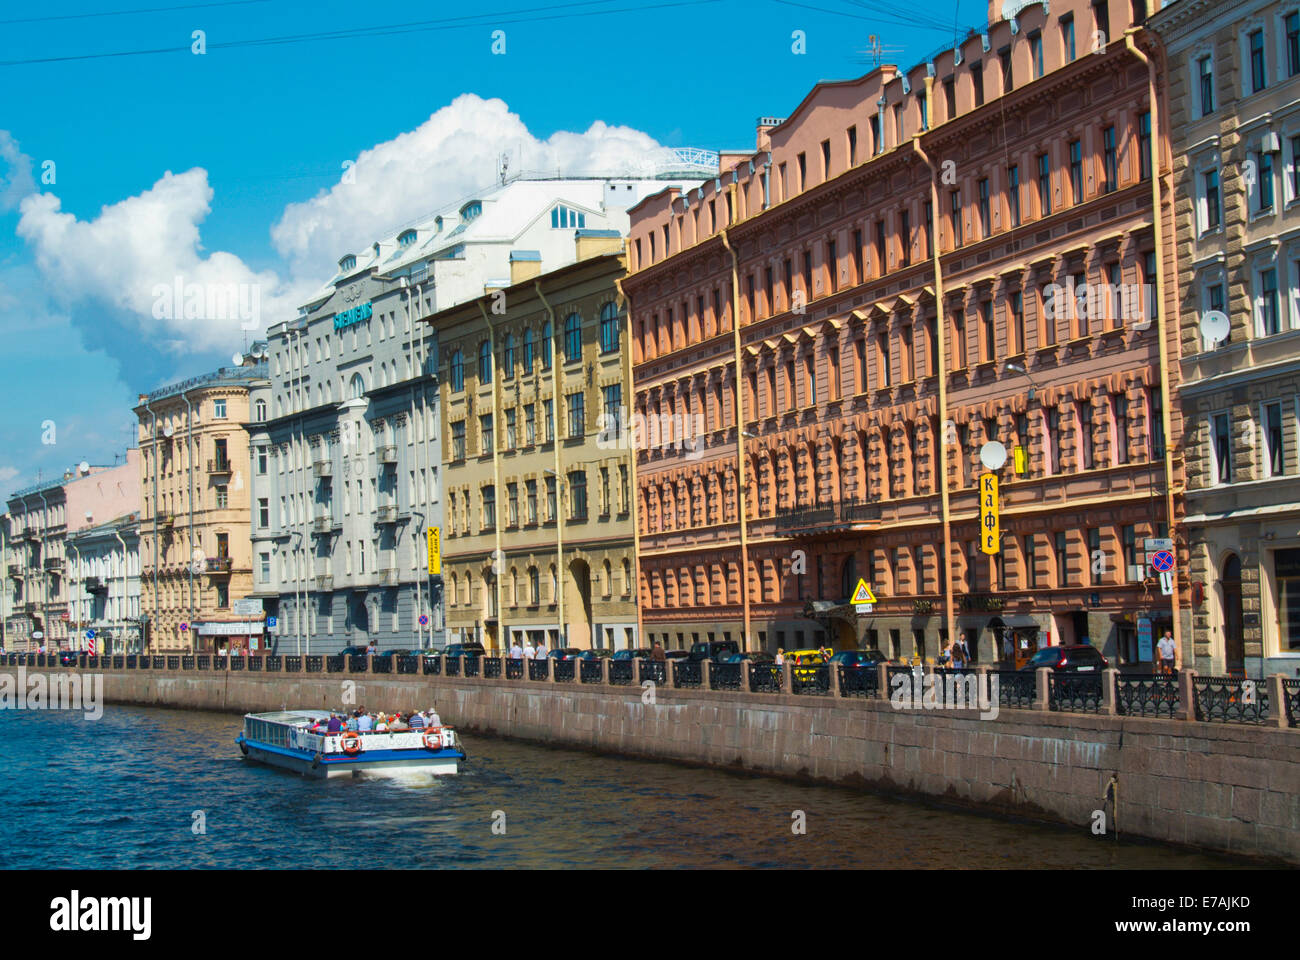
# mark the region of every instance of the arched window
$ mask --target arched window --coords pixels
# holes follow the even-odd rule
[[[540,345],[541,351],[541,366],[543,370],[549,370],[552,362],[553,330],[551,322],[548,319],[543,325]]]
[[[480,343],[478,359],[478,377],[480,385],[490,384],[492,381],[492,362],[491,347],[489,341],[485,340]]]
[[[399,234],[398,239],[399,246],[404,247],[412,245],[415,241],[417,237],[417,231],[413,229],[409,229]]]
[[[449,605],[456,606],[458,599],[458,578],[456,574],[452,572],[450,579],[450,590],[448,591]]]
[[[255,403],[255,420],[258,422],[262,422],[266,420],[267,416],[267,405],[265,400],[258,399]]]
[[[618,315],[615,303],[611,302],[603,305],[600,316],[600,341],[602,353],[612,353],[618,350],[620,341]]]
[[[508,380],[512,378],[514,370],[515,350],[515,341],[513,335],[507,332],[504,343],[503,370],[502,375],[504,380]]]
[[[478,217],[482,212],[482,205],[480,201],[471,201],[462,207],[460,211],[461,220],[466,223]]]
[[[533,335],[530,327],[524,331],[523,340],[523,371],[524,375],[531,375],[533,367]]]
[[[350,382],[350,389],[351,399],[364,399],[365,387],[364,381],[360,373],[354,373]]]
[[[579,314],[573,312],[565,319],[564,343],[565,362],[573,362],[581,359],[581,318]]]
[[[449,365],[449,371],[450,387],[452,391],[457,392],[464,390],[464,376],[463,355],[461,349],[455,349],[451,354]]]
[[[355,255],[345,255],[339,262],[340,271],[346,271],[354,269],[356,265],[356,259]]]
[[[843,563],[841,581],[841,598],[846,604],[852,596],[856,583],[856,563],[854,555],[849,555]]]

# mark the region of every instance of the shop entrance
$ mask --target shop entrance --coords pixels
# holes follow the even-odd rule
[[[1225,560],[1221,580],[1223,603],[1223,621],[1225,667],[1230,674],[1235,670],[1244,670],[1244,642],[1241,568],[1239,556],[1231,553]]]

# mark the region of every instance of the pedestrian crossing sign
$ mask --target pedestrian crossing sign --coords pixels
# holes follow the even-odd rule
[[[877,602],[875,597],[870,587],[867,583],[864,578],[859,578],[850,603],[857,604],[873,604]]]

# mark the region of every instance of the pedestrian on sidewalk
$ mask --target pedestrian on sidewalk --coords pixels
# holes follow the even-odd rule
[[[534,651],[534,657],[537,659],[544,659],[547,655],[547,650],[544,639],[539,639],[538,643]]]
[[[656,661],[666,661],[666,654],[664,649],[659,640],[656,639],[652,646],[650,659]]]
[[[515,660],[523,659],[524,652],[517,635],[516,634],[509,651],[509,658]]]
[[[1171,631],[1166,630],[1158,643],[1159,664],[1160,672],[1173,675],[1175,666],[1175,654],[1176,650]]]

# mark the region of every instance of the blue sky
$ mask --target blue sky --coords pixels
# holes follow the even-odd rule
[[[136,393],[218,366],[244,345],[237,328],[192,330],[146,320],[150,282],[181,271],[263,284],[263,325],[307,288],[328,280],[328,263],[354,238],[369,237],[483,184],[485,167],[469,148],[503,137],[562,158],[601,142],[635,152],[648,139],[663,145],[753,149],[756,117],[788,114],[815,82],[866,73],[869,34],[898,50],[885,58],[908,66],[986,19],[986,0],[941,0],[922,6],[883,0],[680,0],[676,2],[497,0],[459,4],[274,0],[197,4],[190,0],[49,0],[0,10],[0,416],[0,495],[84,459],[106,464],[130,442]],[[406,24],[380,35],[248,45],[244,41]],[[354,161],[364,189],[348,199],[338,189],[344,161]],[[190,53],[194,30],[205,31],[206,54]],[[505,31],[505,55],[492,53],[493,30]],[[791,51],[796,29],[806,34],[806,54]]]

